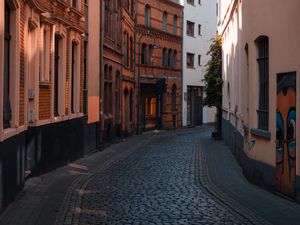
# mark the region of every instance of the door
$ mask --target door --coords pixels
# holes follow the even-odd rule
[[[195,111],[194,115],[195,119],[194,117],[194,122],[196,126],[204,124],[203,123],[203,107],[202,96],[195,96],[194,107]]]
[[[295,197],[295,188],[296,166],[296,73],[287,73],[283,74],[277,74],[277,98],[276,121],[276,187],[277,191],[281,193],[290,197]]]

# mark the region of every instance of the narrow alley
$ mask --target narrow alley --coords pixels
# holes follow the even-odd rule
[[[247,182],[228,148],[221,142],[217,142],[210,138],[211,127],[201,127],[174,131],[162,131],[158,133],[149,132],[140,136],[136,136],[89,156],[37,178],[33,178],[27,181],[25,189],[0,217],[0,224],[11,225],[21,224],[26,225],[78,224],[82,225],[91,224],[213,224],[260,224],[265,225],[272,224],[276,225],[283,224],[296,225],[300,218],[300,209],[299,205],[262,189]]]

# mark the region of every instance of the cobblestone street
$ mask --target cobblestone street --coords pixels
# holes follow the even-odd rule
[[[228,209],[214,200],[214,199],[198,182],[198,175],[199,165],[196,160],[199,149],[199,133],[194,132],[189,134],[171,134],[159,136],[150,144],[140,149],[128,159],[116,164],[98,175],[88,183],[86,188],[82,197],[82,212],[80,216],[79,224],[249,224],[244,218],[236,215]]]
[[[164,131],[158,134],[150,133],[131,138],[127,141],[110,147],[102,152],[87,157],[45,175],[37,183],[36,178],[30,180],[21,196],[2,215],[0,219],[0,225],[24,224],[63,225],[112,224],[198,224],[209,225],[260,224],[265,225],[274,224],[298,224],[300,213],[300,208],[298,204],[284,199],[248,183],[242,174],[241,170],[234,160],[228,149],[220,142],[213,141],[210,137],[211,129],[207,127],[165,132]]]

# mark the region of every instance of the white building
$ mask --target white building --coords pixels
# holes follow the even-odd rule
[[[211,39],[214,38],[217,31],[217,5],[215,0],[184,0],[184,13],[183,46],[183,102],[182,106],[183,118],[183,126],[200,125],[204,123],[210,123],[215,121],[215,108],[202,107],[203,95],[203,88],[204,84],[203,81],[206,68],[205,66],[210,58],[207,54],[211,43]]]

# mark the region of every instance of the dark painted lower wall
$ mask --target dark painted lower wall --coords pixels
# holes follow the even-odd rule
[[[0,143],[0,212],[13,201],[17,193],[22,189],[25,179],[26,174],[37,175],[46,172],[76,159],[84,155],[84,150],[87,149],[89,150],[93,148],[94,143],[85,139],[84,131],[87,129],[84,118],[82,118],[38,127],[30,128],[25,132],[10,138]],[[85,145],[89,144],[86,148]]]
[[[261,186],[275,192],[276,171],[275,168],[261,162],[252,159],[247,156],[244,150],[244,138],[240,133],[236,131],[235,127],[227,120],[223,118],[222,125],[222,136],[223,140],[230,149],[240,165],[242,167],[244,174],[249,181],[257,185]],[[300,177],[297,175],[296,180],[295,188],[296,196],[296,200],[300,203]]]
[[[23,186],[24,182],[25,163],[26,147],[26,136],[24,132],[20,134],[0,143],[0,211],[6,207],[14,198],[16,194],[20,191]]]
[[[99,128],[100,127],[99,122],[95,122],[97,123],[87,124],[84,127],[84,153],[87,154],[88,154],[95,151],[99,149],[99,143],[100,139]]]
[[[268,189],[275,192],[275,168],[261,162],[252,159],[248,157],[244,150],[244,140],[243,136],[239,133],[231,123],[223,118],[222,125],[222,136],[223,140],[230,149],[235,157],[242,168],[245,175],[249,181],[253,183]]]
[[[85,123],[84,118],[79,118],[81,119],[76,119],[62,122],[29,129],[26,134],[26,139],[27,151],[31,158],[31,163],[29,164],[27,169],[31,169],[34,175],[36,174],[45,172],[62,165],[70,161],[72,161],[84,155],[84,129]]]

